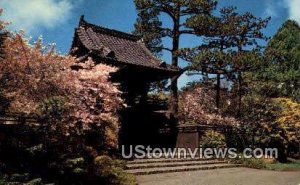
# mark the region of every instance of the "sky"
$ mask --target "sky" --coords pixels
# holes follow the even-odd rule
[[[0,18],[1,19],[11,23],[9,29],[13,31],[24,30],[27,36],[34,40],[39,37],[43,38],[44,43],[55,43],[58,51],[62,54],[66,54],[70,48],[74,34],[74,29],[78,24],[80,16],[85,14],[85,20],[91,23],[109,28],[131,33],[134,29],[134,26],[137,16],[133,0],[0,0],[0,8],[4,9],[3,15]],[[242,13],[248,11],[259,17],[265,18],[271,15],[272,18],[268,26],[263,32],[268,36],[273,36],[281,25],[288,19],[292,19],[300,23],[300,0],[219,0],[219,7],[228,6],[236,6],[238,11]],[[193,37],[187,36],[181,38],[181,47],[194,46],[202,42]],[[183,75],[179,80],[179,87],[184,86],[187,82],[197,80],[198,76],[192,76]],[[165,53],[161,59],[169,63],[171,59],[169,54]],[[168,18],[163,18],[166,23],[168,24]],[[169,41],[165,41],[167,45]]]

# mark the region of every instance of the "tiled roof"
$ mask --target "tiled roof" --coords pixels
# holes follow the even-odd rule
[[[78,39],[82,44],[85,48],[91,52],[96,53],[98,56],[112,60],[116,62],[126,64],[139,66],[151,68],[173,72],[179,71],[179,68],[174,67],[165,63],[154,57],[151,53],[146,47],[141,38],[134,35],[110,29],[91,24],[86,22],[82,17],[80,21],[79,26],[76,30],[76,35]]]

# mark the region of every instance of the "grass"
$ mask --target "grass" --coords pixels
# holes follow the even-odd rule
[[[279,163],[279,162],[271,164],[266,164],[266,169],[274,170],[279,171],[300,171],[300,159],[297,159],[299,160],[289,158],[287,163]]]
[[[235,159],[231,159],[230,162],[236,164],[241,164],[246,167],[260,169],[264,169],[280,171],[300,171],[300,159],[295,159],[289,158],[287,163],[281,163],[276,161],[270,162],[270,160],[269,160],[250,158],[239,157]]]

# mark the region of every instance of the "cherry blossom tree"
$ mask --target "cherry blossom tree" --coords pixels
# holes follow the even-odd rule
[[[224,116],[222,114],[215,104],[215,92],[212,88],[204,86],[197,86],[189,89],[181,94],[180,99],[180,119],[182,122],[189,123],[208,125],[230,125],[234,126],[239,124],[239,121],[232,117]]]
[[[41,39],[36,42],[32,45],[29,44],[29,40],[25,39],[23,32],[13,34],[4,42],[5,54],[5,58],[0,61],[0,76],[3,95],[10,100],[10,105],[6,112],[16,112],[41,114],[40,116],[51,114],[45,117],[51,119],[51,129],[56,130],[60,130],[67,136],[71,134],[81,134],[89,129],[97,127],[103,129],[108,145],[116,147],[118,127],[118,119],[117,112],[122,104],[120,96],[121,92],[117,89],[117,84],[114,84],[109,81],[109,73],[118,70],[103,64],[95,65],[92,59],[80,64],[73,56],[62,56],[56,53],[52,46],[43,46]],[[45,101],[55,103],[49,99],[61,99],[63,107],[58,120],[53,118],[58,115],[57,110],[57,106],[44,106]],[[83,69],[78,71],[71,70],[71,66],[77,64],[83,66]],[[52,115],[53,111],[53,107],[56,107],[56,113]]]

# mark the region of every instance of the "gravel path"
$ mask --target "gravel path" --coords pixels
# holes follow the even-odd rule
[[[141,176],[137,176],[138,183],[141,185],[300,185],[300,172],[280,172],[274,171],[260,170],[245,168],[233,168],[229,169],[222,169],[202,171],[184,172],[172,173],[149,175]]]

